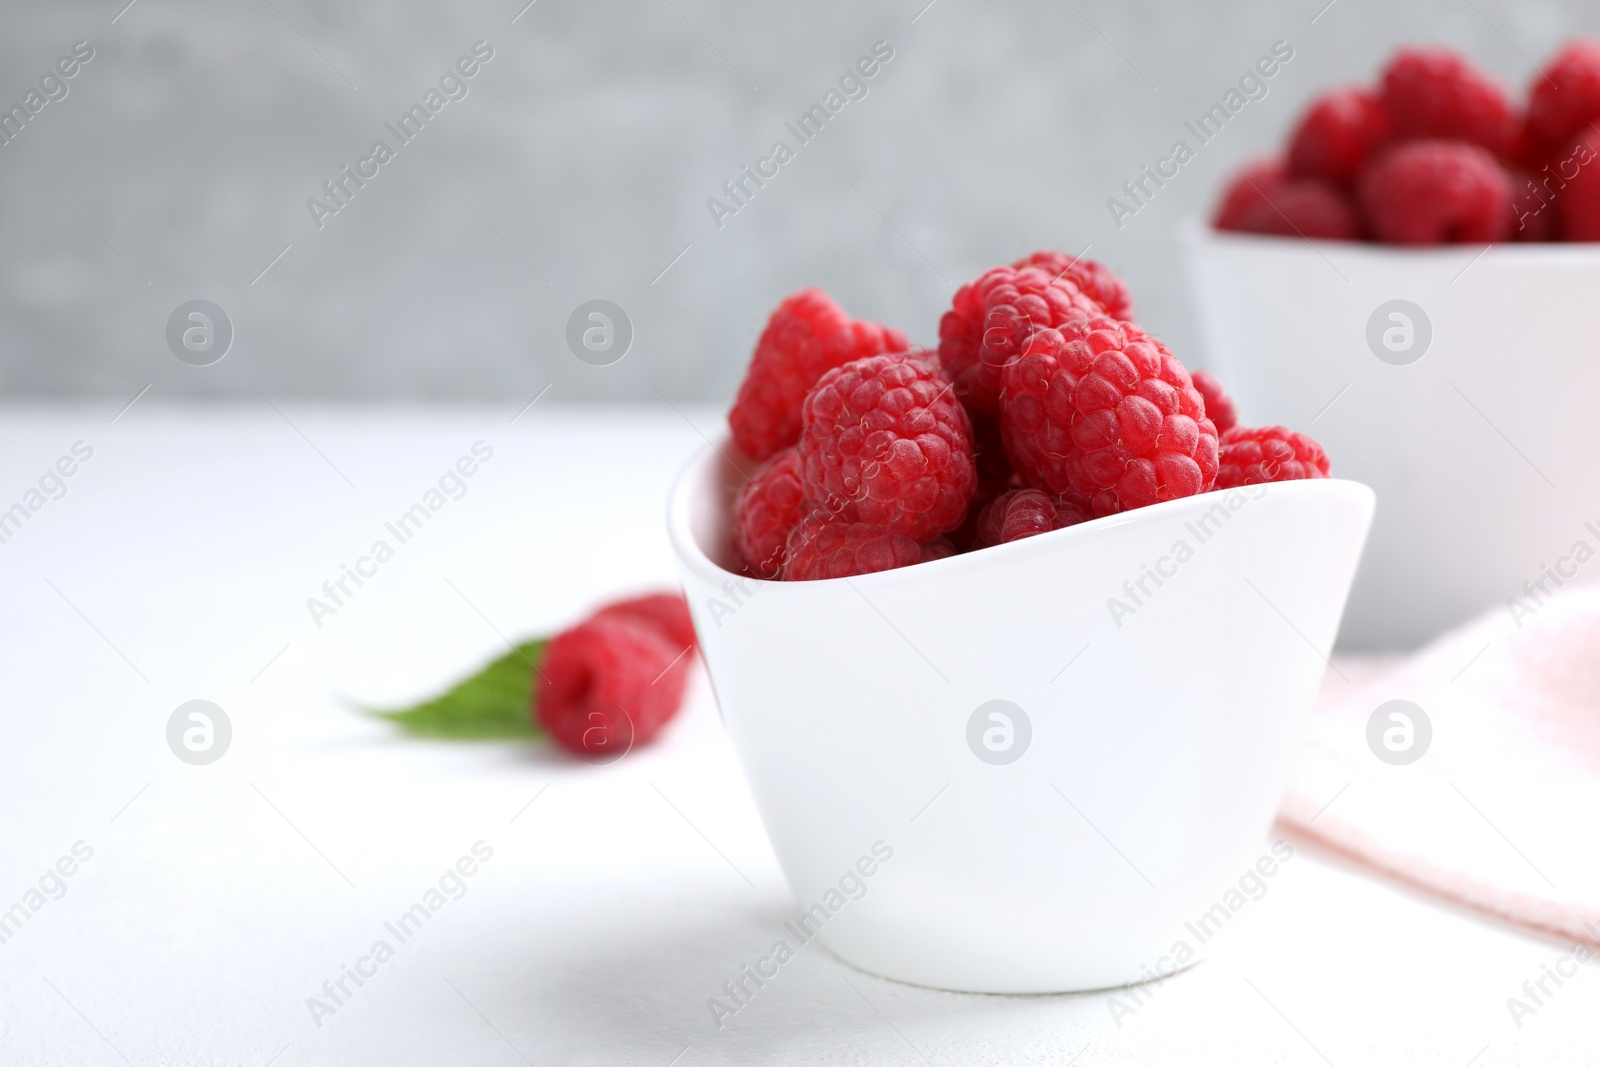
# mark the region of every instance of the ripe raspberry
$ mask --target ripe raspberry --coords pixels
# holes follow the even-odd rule
[[[1214,226],[1220,230],[1283,236],[1300,236],[1311,239],[1356,239],[1359,235],[1359,225],[1353,205],[1341,190],[1325,182],[1287,177],[1280,161],[1266,161],[1249,166],[1238,175],[1226,190],[1214,220]]]
[[[1089,516],[1082,507],[1036,489],[1017,489],[1001,494],[986,506],[978,521],[974,547],[978,548],[1001,544],[1073,525],[1087,520]]]
[[[684,696],[690,657],[678,658],[682,650],[644,621],[618,616],[592,618],[558,635],[547,645],[539,670],[535,711],[538,722],[558,745],[581,757],[621,756],[634,746],[649,742],[676,713]]]
[[[988,415],[998,415],[1001,371],[1006,363],[1020,353],[1034,330],[1060,325],[1069,319],[1097,316],[1104,313],[1098,302],[1065,277],[1059,280],[1039,268],[996,267],[959,289],[940,323],[939,358],[963,403],[976,412]]]
[[[697,647],[697,638],[685,598],[680,592],[643,595],[614,603],[594,612],[593,619],[621,617],[641,622],[654,629],[663,636],[679,651],[687,647]]]
[[[1364,171],[1358,187],[1360,201],[1375,237],[1396,244],[1485,243],[1507,239],[1513,226],[1511,181],[1496,160],[1481,146],[1460,141],[1420,140],[1400,144],[1382,153]]]
[[[798,449],[789,447],[771,458],[752,474],[749,481],[739,492],[734,503],[733,532],[735,547],[740,559],[756,577],[775,580],[783,571],[783,551],[789,535],[796,524],[811,510],[805,499]]]
[[[1048,273],[1052,279],[1064,278],[1073,282],[1087,295],[1099,303],[1107,314],[1114,318],[1132,321],[1131,298],[1126,285],[1105,266],[1095,261],[1068,256],[1060,252],[1040,251],[1012,263],[1014,269],[1036,267]]]
[[[1516,168],[1535,173],[1542,171],[1560,146],[1559,142],[1553,144],[1532,133],[1525,120],[1519,128],[1508,158],[1508,168]]]
[[[799,453],[806,497],[847,522],[861,522],[920,541],[931,539],[960,525],[976,483],[970,424],[947,379],[931,360],[916,354],[886,354],[858,360],[827,372],[805,399]]]
[[[1525,171],[1511,168],[1507,173],[1513,190],[1511,207],[1513,219],[1511,239],[1516,242],[1544,242],[1557,240],[1557,213],[1553,203],[1554,195]]]
[[[810,580],[847,577],[911,565],[921,561],[923,550],[913,538],[864,523],[855,523],[817,511],[805,519],[791,533],[786,549],[783,578],[787,580]]]
[[[1213,220],[1214,228],[1247,232],[1243,225],[1267,203],[1262,190],[1279,187],[1286,179],[1287,169],[1283,162],[1275,158],[1255,160],[1241,169],[1225,188]]]
[[[946,536],[942,536],[920,546],[920,557],[919,562],[927,562],[952,556],[958,554],[958,550],[950,538]]]
[[[1259,428],[1235,427],[1223,435],[1215,489],[1225,489],[1254,484],[1329,477],[1330,461],[1320,444],[1308,437],[1279,426]]]
[[[1544,70],[1534,78],[1530,87],[1526,123],[1530,136],[1548,145],[1560,145],[1568,142],[1600,117],[1600,42],[1580,40],[1569,43],[1551,59]]]
[[[1600,133],[1590,131],[1578,138],[1557,164],[1552,165],[1551,172],[1566,181],[1556,194],[1554,202],[1559,236],[1562,240],[1577,242],[1600,241],[1600,158]]]
[[[1059,330],[1042,330],[1005,370],[1002,428],[1014,466],[1032,486],[1082,499],[1097,517],[1210,490],[1217,470],[1217,432],[1187,371],[1165,346],[1130,324],[1102,318],[1069,322]]]
[[[1226,393],[1218,380],[1206,370],[1193,371],[1191,377],[1194,386],[1204,399],[1204,410],[1206,417],[1211,419],[1220,435],[1237,424],[1237,413],[1235,404]]]
[[[807,392],[826,371],[859,358],[908,348],[907,338],[897,330],[872,323],[851,320],[823,290],[812,288],[790,295],[774,311],[760,339],[729,416],[729,423],[735,443],[750,459],[763,460],[798,441],[800,430],[800,408]]]
[[[1359,87],[1327,93],[1317,99],[1302,117],[1292,136],[1288,156],[1288,171],[1293,178],[1315,179],[1346,188],[1353,184],[1358,170],[1390,133],[1389,119],[1377,95]]]
[[[1458,139],[1472,142],[1497,155],[1505,156],[1512,148],[1518,126],[1509,100],[1502,88],[1471,65],[1466,59],[1449,49],[1401,49],[1390,62],[1382,77],[1381,100],[1391,119],[1396,136],[1403,139],[1431,138]]]

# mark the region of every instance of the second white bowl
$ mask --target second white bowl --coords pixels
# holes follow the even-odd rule
[[[1600,476],[1595,475],[1595,411],[1600,408],[1600,245],[1506,245],[1417,249],[1219,233],[1196,221],[1187,232],[1193,283],[1211,365],[1251,424],[1279,423],[1309,433],[1327,448],[1336,475],[1372,485],[1380,502],[1372,538],[1351,598],[1342,641],[1355,648],[1414,647],[1494,604],[1536,609],[1561,583],[1600,578]]]

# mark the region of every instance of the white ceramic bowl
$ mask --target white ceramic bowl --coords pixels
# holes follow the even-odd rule
[[[973,992],[1061,992],[1115,986],[1145,979],[1181,938],[1203,952],[1184,927],[1214,905],[1258,859],[1336,631],[1373,511],[1372,491],[1348,480],[1283,483],[1174,501],[966,555],[858,578],[786,583],[742,579],[730,568],[729,502],[742,476],[709,448],[681,475],[669,506],[669,530],[715,692],[768,834],[809,925],[779,935],[794,949],[815,930],[833,952],[866,971],[919,984]]]
[[[1413,647],[1487,607],[1529,595],[1523,583],[1544,580],[1544,596],[1557,587],[1543,568],[1563,571],[1562,581],[1600,577],[1600,562],[1584,569],[1572,556],[1576,541],[1600,551],[1600,479],[1594,472],[1596,411],[1600,409],[1600,245],[1507,245],[1411,250],[1365,244],[1223,234],[1195,221],[1186,234],[1193,285],[1208,348],[1206,361],[1236,398],[1245,422],[1278,423],[1310,433],[1326,446],[1336,474],[1373,486],[1380,503],[1371,541],[1352,595],[1341,643],[1364,648]],[[1403,300],[1422,310],[1385,307]]]

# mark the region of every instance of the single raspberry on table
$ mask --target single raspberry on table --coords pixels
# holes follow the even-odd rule
[[[1212,420],[1219,435],[1237,424],[1237,411],[1234,402],[1227,394],[1218,380],[1206,370],[1198,370],[1191,373],[1193,385],[1203,397],[1205,415]]]
[[[1220,230],[1281,236],[1299,236],[1311,239],[1353,240],[1361,234],[1357,214],[1348,196],[1340,189],[1324,181],[1289,177],[1281,161],[1269,160],[1250,165],[1239,173],[1226,189],[1212,224]]]
[[[1382,76],[1381,100],[1399,139],[1457,139],[1471,142],[1502,158],[1512,150],[1518,124],[1509,99],[1503,89],[1456,52],[1441,48],[1404,48],[1393,57]]]
[[[591,618],[598,619],[621,617],[642,622],[656,630],[679,650],[697,646],[697,640],[686,600],[681,593],[656,593],[623,600],[599,609]]]
[[[858,360],[826,373],[805,399],[799,452],[805,496],[823,510],[852,523],[863,523],[922,542],[956,528],[961,522],[977,483],[970,423],[949,382],[934,362],[920,353],[894,353]]]
[[[805,498],[798,449],[791,447],[780,452],[761,465],[739,491],[734,503],[733,532],[735,547],[741,561],[757,578],[777,579],[783,571],[783,551],[790,533],[796,525],[811,509]]]
[[[978,414],[998,415],[1001,372],[1006,363],[1021,352],[1029,337],[1039,329],[1057,326],[1073,318],[1085,318],[1105,314],[1099,302],[1067,278],[1058,279],[1038,267],[997,267],[959,288],[940,324],[939,360],[955,385],[959,399]]]
[[[1330,462],[1322,446],[1309,437],[1280,426],[1259,427],[1235,427],[1222,435],[1216,489],[1225,489],[1254,484],[1329,477]]]
[[[1302,117],[1291,138],[1287,161],[1289,174],[1295,178],[1319,180],[1347,188],[1352,185],[1361,166],[1390,135],[1390,122],[1386,111],[1376,94],[1361,88],[1350,88],[1327,93],[1316,99]]]
[[[997,497],[985,507],[978,521],[974,548],[988,547],[1071,526],[1087,520],[1089,516],[1085,509],[1060,497],[1035,489],[1008,490]]]
[[[817,511],[804,519],[791,533],[785,552],[784,579],[800,581],[847,577],[908,566],[922,561],[923,549],[915,540],[903,534],[890,532],[878,526],[850,521]]]
[[[824,291],[812,287],[789,296],[774,311],[760,339],[729,416],[731,433],[739,449],[754,460],[763,460],[799,441],[800,410],[806,394],[825,372],[853,360],[885,352],[907,350],[908,341],[900,331],[873,323],[852,320]]]
[[[1486,243],[1507,239],[1514,224],[1511,181],[1495,158],[1480,145],[1448,140],[1418,140],[1397,145],[1383,152],[1365,169],[1359,183],[1359,197],[1371,229],[1379,240],[1397,244]]]
[[[1037,334],[1022,355],[1005,367],[1002,429],[1013,464],[1029,485],[1083,501],[1096,518],[1210,490],[1217,471],[1217,431],[1187,370],[1160,341],[1153,340],[1132,324],[1105,318],[1075,321]]]
[[[1566,161],[1560,173],[1572,175],[1556,194],[1554,201],[1558,233],[1562,240],[1574,242],[1600,241],[1600,133],[1589,131],[1576,139],[1563,157]]]
[[[655,627],[641,619],[617,615],[594,617],[556,636],[546,647],[537,676],[535,718],[557,744],[583,758],[619,757],[633,747],[649,742],[676,713],[683,699],[691,658]]]
[[[1132,321],[1131,299],[1127,286],[1110,269],[1095,261],[1083,259],[1052,251],[1038,251],[1011,264],[1016,269],[1035,267],[1045,271],[1054,279],[1064,278],[1073,282],[1087,295],[1100,304],[1110,317]]]
[[[1533,78],[1529,93],[1526,124],[1530,136],[1547,145],[1563,145],[1600,118],[1600,41],[1577,40],[1569,43],[1549,61],[1543,71]]]

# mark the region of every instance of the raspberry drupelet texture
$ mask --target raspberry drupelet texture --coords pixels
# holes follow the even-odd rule
[[[785,552],[784,579],[800,581],[847,577],[907,566],[920,562],[923,556],[923,548],[912,538],[871,524],[850,522],[841,518],[817,512],[807,517],[792,531]]]
[[[1103,318],[1077,321],[1036,334],[1021,357],[1006,365],[1001,429],[1014,465],[1030,485],[1083,502],[1098,517],[1210,490],[1217,472],[1217,432],[1187,371],[1166,347],[1133,325]]]
[[[1219,435],[1237,424],[1237,411],[1234,402],[1227,394],[1218,380],[1206,370],[1193,371],[1191,377],[1194,386],[1203,397],[1205,415],[1212,420]]]
[[[738,493],[734,503],[733,532],[735,547],[741,561],[755,577],[777,580],[783,572],[783,552],[789,535],[797,523],[811,510],[805,499],[798,449],[788,448],[774,456],[756,470]]]
[[[677,646],[652,625],[635,617],[594,617],[556,636],[546,647],[537,678],[536,720],[558,745],[581,757],[617,756],[652,739],[675,714],[683,698],[691,657],[680,655],[683,646]]]
[[[873,323],[852,320],[824,291],[812,287],[789,296],[774,311],[760,339],[728,419],[735,443],[751,459],[763,460],[798,441],[800,429],[800,408],[807,393],[825,372],[853,360],[885,352],[907,350],[908,341],[900,331]]]
[[[679,651],[687,647],[697,647],[697,640],[686,600],[681,593],[657,593],[623,600],[604,607],[596,612],[591,618],[600,619],[619,617],[628,618],[645,623],[661,634]]]
[[[1235,427],[1222,436],[1216,489],[1225,489],[1254,484],[1329,477],[1330,462],[1321,445],[1309,437],[1279,426],[1261,428]]]
[[[1082,507],[1037,489],[1008,490],[986,505],[978,521],[974,548],[988,547],[1075,525],[1088,519],[1088,514]]]
[[[1377,239],[1396,244],[1484,243],[1500,241],[1510,236],[1514,223],[1511,180],[1492,155],[1480,146],[1462,141],[1420,140],[1399,144],[1379,155],[1364,171],[1359,183],[1359,196],[1369,224]]]
[[[1317,99],[1302,117],[1291,138],[1287,160],[1289,176],[1302,179],[1315,179],[1346,188],[1352,185],[1361,166],[1390,135],[1390,124],[1386,111],[1376,94],[1360,88],[1350,88],[1327,93]]]
[[[1267,160],[1247,167],[1228,186],[1214,219],[1214,226],[1221,230],[1281,236],[1300,236],[1305,238],[1350,240],[1358,237],[1360,229],[1356,212],[1351,200],[1342,190],[1327,182],[1289,177],[1281,161]]]
[[[1095,261],[1083,259],[1052,251],[1038,251],[1012,264],[1015,269],[1035,267],[1048,273],[1052,279],[1064,278],[1076,284],[1080,290],[1100,304],[1106,313],[1114,318],[1133,321],[1131,298],[1127,287],[1110,269]]]
[[[998,415],[1001,371],[1007,362],[1021,352],[1031,334],[1039,329],[1058,326],[1070,319],[1092,317],[1105,314],[1099,303],[1067,278],[1056,279],[1054,275],[1036,267],[996,267],[959,289],[940,323],[939,358],[961,401],[979,414]]]
[[[1546,145],[1560,145],[1569,141],[1592,122],[1600,121],[1600,41],[1578,40],[1567,44],[1531,82],[1526,119],[1526,125],[1531,136]]]
[[[821,509],[852,523],[863,523],[922,542],[934,538],[960,525],[977,483],[970,423],[949,382],[936,365],[922,353],[880,355],[858,360],[826,373],[805,399],[799,452],[805,495]]]
[[[1397,137],[1405,139],[1437,138],[1467,140],[1498,156],[1506,156],[1515,144],[1518,123],[1509,99],[1503,89],[1456,52],[1438,48],[1419,48],[1399,50],[1382,75],[1381,100]]]

